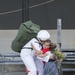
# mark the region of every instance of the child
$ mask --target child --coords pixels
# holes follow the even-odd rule
[[[50,40],[46,40],[43,44],[42,47],[41,54],[39,54],[35,53],[35,54],[37,57],[38,58],[45,62],[43,73],[43,75],[58,75],[58,68],[57,68],[55,60],[54,60],[50,58],[54,55],[55,47],[56,49],[56,44],[52,43]],[[49,57],[47,58],[45,60],[45,57]],[[33,45],[32,48],[34,49]]]
[[[43,75],[58,75],[58,70],[55,60],[51,60],[51,58],[49,61],[45,63],[44,70],[43,71]],[[50,46],[50,50],[53,55],[57,46],[55,43],[51,43]]]
[[[45,65],[43,72],[43,75],[58,75],[58,69],[55,61],[51,60],[49,60]],[[61,52],[56,49],[57,45],[55,43],[51,43],[50,45],[50,49],[53,54],[57,57],[56,61],[59,60],[59,62],[62,62],[62,60],[64,57],[64,56]]]
[[[41,54],[38,55],[35,51],[35,55],[38,56],[36,57],[46,62],[48,62],[49,58],[50,57],[54,55],[56,55],[54,56],[58,59],[55,61],[60,61],[61,62],[64,57],[64,56],[61,52],[56,49],[57,45],[56,44],[51,42],[50,40],[46,40],[43,44],[42,47]],[[35,49],[33,45],[32,44],[32,48]],[[45,57],[46,57],[46,58],[45,59]]]
[[[51,50],[50,47],[51,41],[50,40],[46,40],[43,44],[42,47],[41,54],[38,55],[36,52],[35,54],[37,57],[38,58],[45,62],[48,62],[49,58],[53,56],[53,55],[50,50]],[[33,45],[32,48],[34,49]],[[45,57],[46,57],[46,58],[45,59]]]
[[[56,49],[57,45],[55,43],[51,43],[50,47],[52,54],[53,52],[56,57],[56,61],[62,62],[62,61],[64,58],[64,54],[63,54],[58,50]]]

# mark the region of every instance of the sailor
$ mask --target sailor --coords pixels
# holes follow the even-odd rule
[[[50,39],[50,35],[49,32],[45,30],[41,30],[38,33],[36,37],[37,37],[37,39],[35,38],[32,38],[27,44],[24,45],[23,48],[21,49],[20,56],[21,56],[21,58],[27,69],[29,70],[28,75],[37,75],[37,71],[38,71],[38,75],[42,75],[43,72],[43,62],[35,56],[35,53],[32,53],[32,51],[33,49],[31,48],[31,44],[33,44],[36,49],[34,49],[34,52],[37,52],[38,54],[40,54],[40,50],[41,50],[43,42],[44,43],[45,40]],[[37,49],[37,50],[36,49]]]

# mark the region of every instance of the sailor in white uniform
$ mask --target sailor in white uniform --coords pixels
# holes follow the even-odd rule
[[[39,50],[41,50],[42,47],[41,44],[43,44],[44,41],[48,39],[50,39],[50,34],[46,30],[41,30],[38,32],[37,36],[36,35],[37,39],[36,38],[31,39],[28,43],[24,45],[24,47],[21,49],[20,55],[23,62],[23,61],[28,70],[29,70],[28,75],[37,75],[37,71],[38,71],[38,75],[42,75],[43,72],[43,62],[35,56],[35,53],[34,53],[35,51],[38,53],[39,53]],[[33,44],[34,46],[38,51],[34,50],[34,52],[32,52],[33,49],[31,48],[31,44]],[[37,39],[38,39],[38,40]]]

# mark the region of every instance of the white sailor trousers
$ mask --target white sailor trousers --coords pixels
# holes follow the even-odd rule
[[[20,54],[21,58],[25,65],[28,70],[29,70],[28,75],[37,75],[37,71],[38,71],[38,75],[42,75],[43,71],[43,65],[42,61],[35,56],[34,52],[31,51],[31,49],[22,49]]]

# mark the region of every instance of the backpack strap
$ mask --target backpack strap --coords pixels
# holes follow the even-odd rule
[[[24,47],[21,49],[29,49],[33,50],[33,48],[29,47]]]
[[[36,37],[34,38],[38,41],[40,40]]]
[[[21,49],[29,49],[33,50],[33,48],[29,47],[24,47]],[[37,37],[35,39],[38,41],[39,41]],[[34,41],[37,43],[39,43],[39,42]]]

